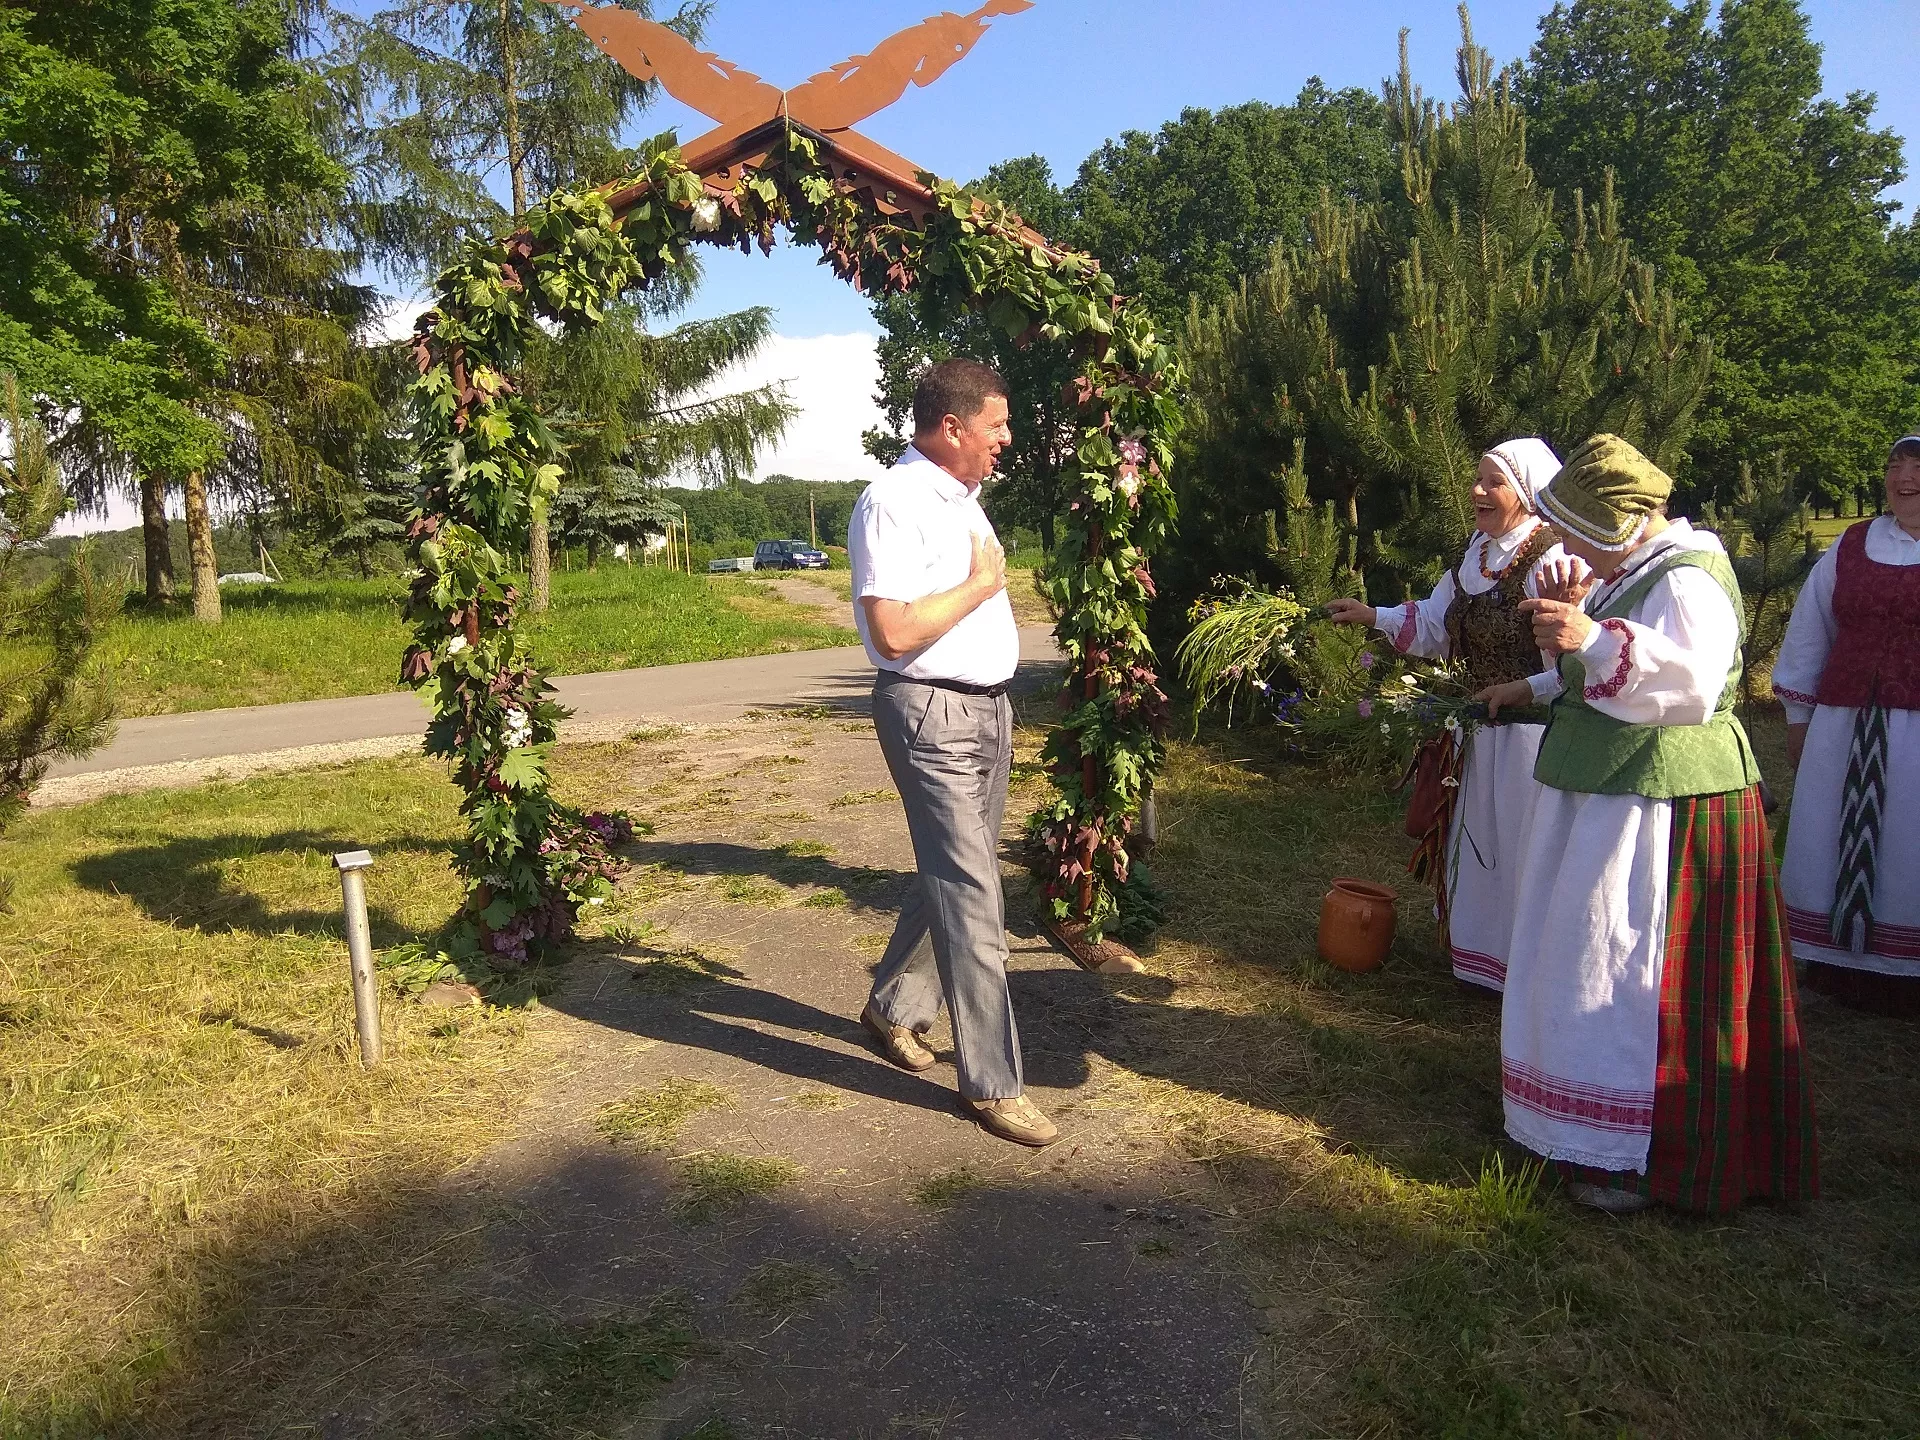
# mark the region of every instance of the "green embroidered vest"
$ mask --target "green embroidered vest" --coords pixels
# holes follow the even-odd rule
[[[1602,794],[1634,794],[1656,799],[1735,792],[1757,783],[1760,774],[1748,737],[1733,711],[1742,678],[1745,619],[1738,583],[1726,558],[1716,551],[1679,550],[1652,563],[1644,574],[1594,614],[1595,621],[1626,617],[1642,600],[1655,583],[1670,572],[1689,565],[1706,571],[1728,594],[1742,629],[1728,678],[1711,719],[1700,725],[1639,725],[1622,722],[1595,709],[1585,700],[1584,687],[1593,682],[1579,657],[1568,653],[1559,662],[1565,692],[1554,700],[1535,771],[1538,782],[1567,791]]]

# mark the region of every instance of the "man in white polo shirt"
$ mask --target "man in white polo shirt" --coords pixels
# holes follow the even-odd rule
[[[896,468],[865,490],[848,529],[856,624],[878,673],[874,696],[876,734],[906,811],[919,873],[876,974],[861,1021],[888,1060],[907,1070],[924,1071],[936,1061],[922,1040],[945,1002],[951,1018],[959,1091],[970,1113],[992,1134],[1040,1147],[1058,1139],[1058,1130],[1024,1095],[1021,1055],[1006,979],[1008,951],[998,853],[1012,754],[1012,711],[1006,690],[1018,664],[1018,634],[1007,593],[1004,555],[977,497],[1009,437],[1007,388],[994,369],[958,358],[932,366],[919,380],[914,399],[915,441]]]

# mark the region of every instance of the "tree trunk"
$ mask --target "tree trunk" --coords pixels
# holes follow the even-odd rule
[[[174,592],[175,576],[168,523],[165,511],[165,481],[160,475],[148,473],[140,476],[140,490],[145,561],[145,597],[149,603],[158,604],[171,598]]]
[[[218,573],[214,550],[213,529],[203,475],[200,471],[189,471],[184,480],[185,505],[190,555],[193,609],[196,620],[209,625],[219,625],[223,619],[217,582]]]
[[[601,540],[597,535],[588,540],[586,548],[586,563],[588,572],[596,572],[601,558]]]
[[[513,222],[517,230],[526,212],[525,151],[518,113],[516,38],[519,32],[514,0],[498,0],[504,123],[503,128],[508,161]],[[531,524],[528,548],[529,608],[537,614],[550,609],[551,554],[548,523],[543,516]]]
[[[499,0],[504,129],[510,177],[513,219],[517,229],[525,213],[524,147],[519,124],[517,105],[517,58],[515,49],[516,25],[513,0]]]
[[[550,602],[551,557],[547,522],[543,518],[533,523],[529,535],[528,558],[529,590],[529,608],[536,613],[547,612]]]

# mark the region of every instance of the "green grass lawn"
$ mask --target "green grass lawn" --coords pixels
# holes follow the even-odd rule
[[[1154,862],[1172,906],[1148,975],[1110,982],[1082,976],[1089,1006],[1124,1001],[1125,1020],[1090,1025],[1081,1040],[1112,1079],[1107,1098],[1206,1167],[1224,1193],[1196,1180],[1260,1306],[1267,1353],[1241,1397],[1284,1435],[1702,1439],[1920,1435],[1920,1200],[1913,1194],[1920,1087],[1911,1024],[1870,1018],[1807,996],[1803,1012],[1822,1128],[1824,1198],[1802,1209],[1755,1205],[1728,1217],[1599,1217],[1566,1204],[1500,1133],[1497,1001],[1454,983],[1437,951],[1428,894],[1403,876],[1399,800],[1380,786],[1291,762],[1257,729],[1175,744],[1159,787],[1162,840]],[[19,877],[14,912],[0,923],[0,1224],[0,1435],[268,1433],[254,1388],[299,1359],[311,1387],[277,1394],[311,1420],[358,1391],[398,1393],[410,1377],[379,1362],[410,1347],[472,1357],[544,1352],[447,1302],[434,1277],[496,1258],[485,1228],[445,1205],[444,1177],[514,1129],[568,1053],[521,1013],[386,1005],[387,1069],[367,1076],[355,1062],[331,852],[363,843],[375,850],[373,937],[382,948],[429,935],[452,908],[456,794],[437,765],[405,758],[31,814],[9,835],[2,860]],[[1400,934],[1384,970],[1362,977],[1330,971],[1313,953],[1319,898],[1335,875],[1362,875],[1400,890]],[[626,745],[561,748],[556,777],[574,799],[632,770],[638,750]],[[614,1347],[671,1356],[693,1342],[663,1314]],[[507,1406],[552,1410],[580,1370],[556,1363]],[[1755,738],[1769,776],[1784,782],[1781,725],[1762,719]],[[489,1222],[526,1244],[526,1217],[504,1212]],[[671,1128],[649,1094],[648,1135]],[[587,1434],[582,1428],[519,1428],[497,1434]],[[995,1183],[1046,1185],[1040,1170]]]
[[[384,1005],[385,1068],[368,1075],[357,1062],[332,853],[365,844],[378,858],[369,880],[375,945],[387,947],[435,932],[458,899],[447,853],[462,828],[443,767],[414,758],[114,800],[30,816],[7,837],[3,864],[18,877],[13,912],[0,923],[0,1311],[9,1317],[0,1349],[0,1435],[96,1435],[153,1418],[165,1393],[221,1335],[248,1277],[321,1234],[345,1274],[412,1240],[401,1220],[450,1170],[504,1133],[545,1061],[523,1013]]]
[[[225,622],[219,627],[201,626],[180,609],[157,615],[131,609],[115,622],[99,648],[115,680],[122,715],[146,715],[374,693],[398,688],[399,661],[408,641],[400,581],[390,580],[303,582],[235,589],[225,594]],[[530,627],[537,655],[553,674],[586,673],[855,643],[853,633],[802,607],[787,605],[774,596],[654,568],[609,565],[596,572],[563,572],[554,576],[554,608]]]
[[[1233,1187],[1249,1227],[1249,1264],[1272,1322],[1278,1412],[1304,1434],[1478,1437],[1920,1436],[1920,1213],[1912,1116],[1920,1106],[1911,1023],[1864,1016],[1807,995],[1801,1009],[1819,1109],[1824,1197],[1805,1208],[1754,1204],[1728,1217],[1692,1218],[1664,1211],[1623,1221],[1574,1208],[1502,1134],[1498,1002],[1453,981],[1440,957],[1428,892],[1405,877],[1400,800],[1383,787],[1290,762],[1255,728],[1206,745],[1176,745],[1158,791],[1163,839],[1154,868],[1174,899],[1154,967],[1178,985],[1151,1034],[1114,1059],[1135,1073],[1140,1108]],[[1313,954],[1317,912],[1331,879],[1349,874],[1398,889],[1400,934],[1385,969],[1367,977],[1333,972]],[[1766,775],[1785,792],[1784,729],[1776,714],[1752,725]]]

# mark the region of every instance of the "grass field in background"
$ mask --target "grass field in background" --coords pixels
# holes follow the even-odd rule
[[[377,693],[398,688],[399,661],[408,642],[403,587],[396,578],[370,581],[309,581],[224,591],[225,620],[218,628],[200,625],[182,608],[157,615],[130,608],[114,623],[98,649],[115,678],[120,714],[134,716]],[[816,613],[762,593],[740,599],[740,591],[663,569],[609,565],[596,572],[564,572],[554,575],[554,608],[529,626],[536,655],[553,674],[574,674],[852,644],[853,634]]]

